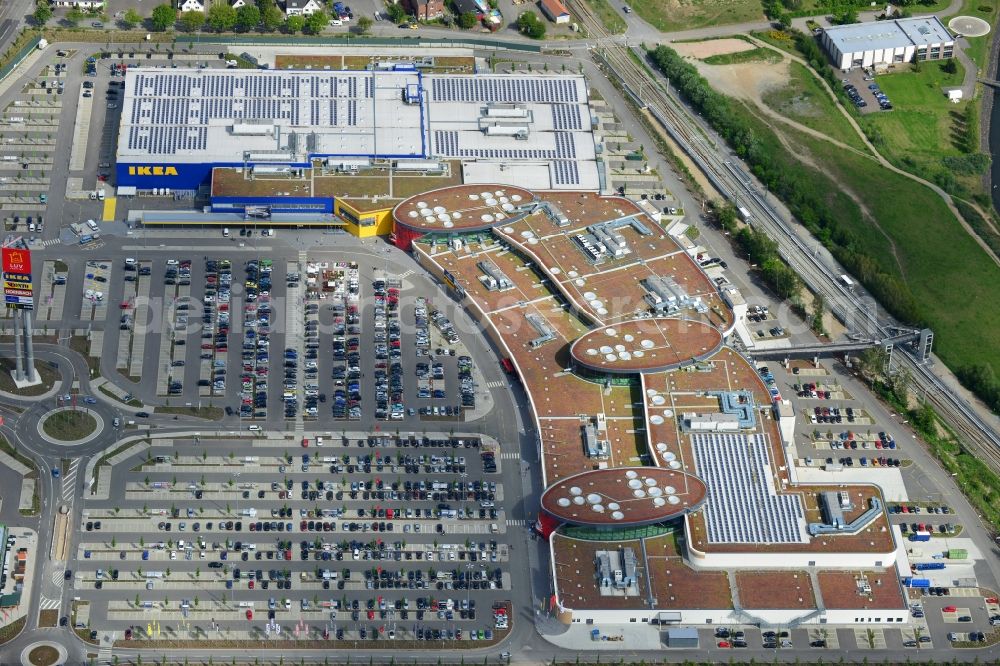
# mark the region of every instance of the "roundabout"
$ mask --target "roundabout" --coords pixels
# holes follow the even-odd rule
[[[30,644],[24,648],[21,653],[21,662],[22,666],[53,666],[66,663],[68,656],[66,649],[59,644],[47,642],[39,642]]]
[[[62,407],[47,412],[40,417],[37,423],[37,432],[41,438],[50,443],[64,446],[84,444],[98,437],[104,428],[104,419],[97,412],[87,409],[68,407]]]

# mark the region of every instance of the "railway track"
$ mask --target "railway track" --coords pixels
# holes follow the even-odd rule
[[[751,178],[728,158],[728,149],[700,119],[665,87],[658,76],[651,74],[642,61],[643,55],[630,49],[607,31],[585,0],[569,0],[569,5],[590,38],[597,41],[592,55],[608,74],[616,79],[635,102],[654,116],[720,193],[747,210],[756,226],[777,242],[780,255],[809,285],[812,290],[823,295],[833,314],[873,339],[891,338],[890,328],[898,328],[898,324],[887,317],[867,314],[871,297],[845,286],[836,278],[845,271],[816,254],[792,229],[791,223],[770,206]],[[1000,474],[1000,435],[963,398],[956,394],[924,364],[905,351],[892,356],[911,374],[914,389],[932,405],[944,421],[964,440],[964,444]]]

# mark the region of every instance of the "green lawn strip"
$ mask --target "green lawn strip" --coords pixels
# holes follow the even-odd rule
[[[59,379],[58,371],[50,366],[46,361],[35,360],[35,369],[41,384],[19,388],[15,385],[12,373],[15,368],[15,361],[11,358],[1,358],[0,363],[0,390],[22,396],[40,396],[51,390],[53,383]]]
[[[155,408],[157,413],[165,413],[192,416],[212,420],[220,420],[224,414],[223,408],[212,406],[204,406],[200,407],[192,406],[158,406]]]
[[[790,62],[791,77],[787,86],[770,91],[763,96],[763,100],[768,106],[784,116],[801,124],[821,132],[834,139],[868,153],[867,148],[855,130],[830,98],[825,88],[806,67],[796,62]]]
[[[753,63],[776,63],[781,61],[781,55],[770,49],[759,47],[748,50],[714,55],[703,58],[702,61],[710,65],[723,65]]]
[[[807,147],[816,163],[822,164],[834,181],[850,189],[865,201],[880,228],[894,240],[896,252],[902,264],[902,276],[913,294],[920,294],[918,308],[935,332],[935,349],[945,362],[953,368],[968,364],[987,363],[1000,373],[1000,309],[983,305],[991,301],[991,286],[1000,281],[1000,270],[962,227],[941,198],[931,190],[900,175],[890,172],[873,162],[798,133],[795,139]],[[885,251],[885,242],[879,242],[880,251],[868,253],[878,260],[882,268],[898,274],[892,254]],[[880,235],[869,230],[867,238],[874,241]]]
[[[612,34],[620,34],[625,32],[627,26],[624,20],[612,6],[608,0],[583,0],[594,12],[600,20],[602,25],[606,31]]]
[[[142,407],[143,403],[137,399],[133,398],[126,402],[120,397],[103,385],[98,387],[98,390],[109,397],[121,403],[134,407]]]
[[[697,2],[681,2],[677,0],[635,0],[629,4],[639,16],[659,30],[666,32],[762,20],[765,18],[760,0],[701,0]]]
[[[7,643],[18,635],[24,627],[26,622],[27,617],[21,617],[13,622],[0,628],[0,644]]]

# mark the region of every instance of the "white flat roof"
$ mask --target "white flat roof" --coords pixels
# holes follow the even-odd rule
[[[882,49],[915,46],[926,46],[954,42],[954,38],[941,21],[935,16],[920,17],[844,25],[826,28],[825,33],[832,44],[842,53],[851,53]]]
[[[513,75],[423,75],[417,71],[213,70],[180,71],[155,68],[137,68],[127,71],[118,143],[118,161],[125,164],[230,163],[308,163],[311,157],[452,159],[545,165],[555,189],[598,189],[599,183],[586,82],[583,76],[559,74]],[[407,87],[421,86],[421,103],[407,104],[403,99]],[[488,113],[498,103],[514,104],[516,111],[506,108]],[[490,126],[497,126],[495,135],[485,132]]]

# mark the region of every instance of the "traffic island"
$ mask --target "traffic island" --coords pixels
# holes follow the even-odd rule
[[[68,656],[67,650],[62,646],[56,643],[34,643],[24,648],[21,654],[21,662],[22,666],[53,666],[57,664],[65,664]]]
[[[58,370],[52,367],[46,362],[35,362],[34,381],[23,380],[19,382],[15,379],[15,364],[13,358],[1,358],[0,363],[0,392],[7,393],[14,397],[22,399],[48,397],[49,393],[53,391],[54,384],[59,378]]]
[[[81,440],[94,433],[97,428],[97,421],[92,415],[83,411],[70,409],[61,411],[51,412],[43,419],[41,425],[44,433],[51,438],[65,442]]]

